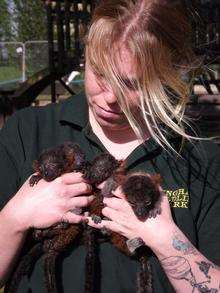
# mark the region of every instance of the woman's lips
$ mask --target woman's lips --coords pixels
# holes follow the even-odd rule
[[[97,114],[104,117],[109,118],[115,118],[113,117],[117,118],[122,115],[122,112],[108,109],[108,110],[105,109],[100,106],[97,105]]]
[[[106,112],[117,114],[121,114],[122,112],[118,110],[114,110],[108,109],[108,110],[104,108],[101,107],[101,106],[97,106]]]

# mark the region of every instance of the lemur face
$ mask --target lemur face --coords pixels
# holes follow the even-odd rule
[[[149,213],[154,207],[160,196],[160,191],[159,193],[158,185],[154,182],[152,178],[149,174],[140,172],[136,172],[136,173],[129,174],[125,179],[124,183],[122,185],[122,190],[125,195],[135,214],[140,220],[144,220],[148,217]]]

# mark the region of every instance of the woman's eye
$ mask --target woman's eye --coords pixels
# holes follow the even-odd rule
[[[125,86],[130,90],[135,91],[138,89],[137,82],[132,80],[132,81],[128,79],[124,79],[123,81]]]

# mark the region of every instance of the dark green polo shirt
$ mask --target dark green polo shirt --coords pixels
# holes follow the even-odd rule
[[[162,186],[169,199],[174,219],[179,227],[202,253],[215,263],[220,264],[220,253],[219,249],[220,237],[220,223],[219,219],[220,203],[219,187],[220,159],[218,147],[210,143],[196,144],[186,144],[182,151],[182,157],[170,155],[151,139],[147,143],[136,148],[129,156],[127,160],[127,170],[144,170],[151,173],[160,173],[163,179]],[[8,201],[32,172],[32,163],[42,150],[62,143],[67,140],[78,142],[85,152],[88,160],[93,159],[98,153],[106,151],[99,139],[92,132],[88,120],[87,102],[83,93],[57,104],[53,104],[43,107],[35,107],[22,110],[14,114],[8,121],[0,133],[0,204],[1,208]],[[97,289],[100,281],[101,293],[107,293],[136,292],[136,274],[139,268],[139,263],[124,255],[109,243],[102,243],[99,249],[99,255],[101,271],[101,278],[97,281]],[[84,246],[73,247],[61,259],[59,265],[59,274],[61,278],[64,292],[84,293],[84,268],[86,251]],[[24,293],[31,289],[31,292],[38,293],[44,292],[44,284],[42,258],[37,263],[30,278],[24,277],[18,291]],[[173,292],[168,280],[156,258],[152,256],[150,260],[153,270],[153,276],[155,292]],[[178,140],[172,139],[173,146],[177,148]]]

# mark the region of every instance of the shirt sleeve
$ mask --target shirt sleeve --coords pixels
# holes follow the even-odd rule
[[[214,262],[215,264],[220,265],[220,230],[220,149],[219,147],[215,149],[213,158],[210,161],[206,170],[206,176],[204,180],[204,193],[203,200],[200,211],[197,223],[198,239],[198,248],[201,253],[206,256],[209,260]]]
[[[0,132],[0,211],[9,200],[17,191],[19,187],[20,178],[19,171],[21,167],[24,160],[24,154],[22,144],[22,139],[20,134],[19,125],[19,119],[17,114],[10,117]]]

